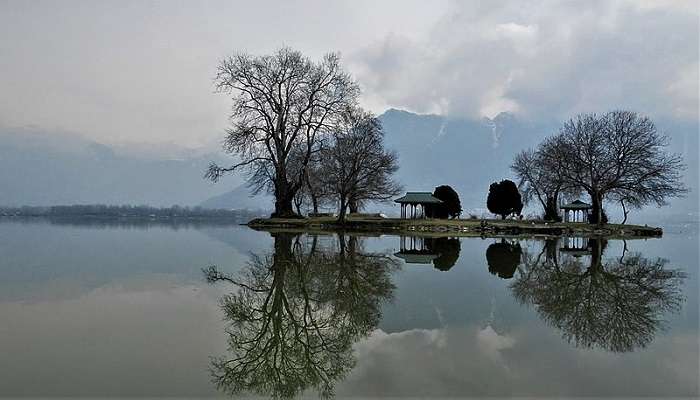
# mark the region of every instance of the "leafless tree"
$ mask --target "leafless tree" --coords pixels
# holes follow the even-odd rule
[[[303,183],[295,197],[295,207],[297,203],[300,208],[304,208],[314,213],[318,213],[321,206],[325,206],[333,201],[331,192],[329,194],[329,189],[324,183],[323,174],[324,176],[323,163],[324,151],[320,151],[313,154],[306,168],[303,180]]]
[[[211,164],[205,176],[216,182],[224,174],[242,169],[248,173],[249,183],[255,191],[267,190],[275,195],[275,211],[273,215],[280,217],[293,216],[292,199],[303,183],[307,165],[322,140],[333,128],[342,112],[355,105],[359,90],[358,84],[342,69],[338,54],[328,54],[319,62],[314,62],[297,51],[285,47],[274,54],[258,57],[247,54],[240,54],[224,59],[219,66],[215,82],[216,89],[220,92],[233,95],[233,106],[230,118],[232,127],[228,129],[224,142],[225,151],[238,157],[241,161],[227,168]]]
[[[548,161],[555,165],[559,175],[569,186],[578,188],[590,195],[593,208],[592,213],[592,222],[603,223],[602,207],[605,200],[621,200],[628,204],[638,207],[648,204],[665,205],[667,198],[683,195],[687,190],[681,182],[681,173],[685,167],[679,155],[666,153],[665,148],[668,143],[668,138],[658,132],[651,119],[629,111],[613,111],[602,115],[590,114],[582,114],[567,122],[556,137],[552,139],[552,147],[545,155]]]
[[[575,196],[578,189],[566,181],[559,171],[559,158],[549,156],[555,154],[557,146],[557,137],[550,137],[544,141],[534,150],[530,149],[522,151],[515,157],[511,170],[519,177],[519,189],[522,193],[523,201],[526,204],[534,198],[540,203],[543,209],[543,219],[551,221],[560,221],[558,205],[560,195]]]
[[[328,190],[339,204],[338,223],[344,223],[347,210],[352,202],[355,209],[363,202],[370,201],[387,201],[401,192],[401,186],[393,180],[393,175],[398,169],[398,155],[394,152],[385,150],[383,144],[383,133],[380,121],[372,115],[360,109],[355,109],[345,114],[343,126],[335,132],[333,144],[323,154],[323,179]]]

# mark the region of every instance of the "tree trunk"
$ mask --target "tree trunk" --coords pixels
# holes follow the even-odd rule
[[[315,194],[313,193],[311,193],[311,198],[313,211],[314,213],[318,213],[318,200]]]
[[[274,218],[280,218],[297,217],[298,215],[294,213],[293,204],[294,196],[296,191],[293,189],[291,184],[284,178],[275,181],[275,210],[271,217]]]
[[[503,220],[505,220],[507,215],[505,214],[501,214],[502,221]]]
[[[623,210],[623,216],[624,214],[623,221],[620,223],[623,225],[626,223],[629,211],[627,210],[625,205],[624,200],[620,200],[621,205]]]
[[[544,213],[544,220],[549,221],[559,221],[562,219],[559,215],[559,211],[557,202],[558,202],[557,196],[547,196],[545,208]]]
[[[318,197],[307,176],[306,183],[312,203],[313,213],[318,213]]]
[[[601,225],[604,223],[602,215],[602,197],[600,193],[594,192],[590,192],[591,199],[592,211],[591,218],[589,222],[595,224]]]
[[[346,201],[344,197],[345,196],[341,196],[340,205],[338,215],[337,223],[343,225],[345,224],[345,220],[347,205]]]
[[[357,213],[359,210],[358,202],[354,194],[351,194],[348,201],[349,212],[352,213]]]
[[[278,197],[275,202],[275,210],[271,217],[274,218],[280,218],[295,217],[298,215],[294,213],[293,206],[293,197],[286,196],[284,197]]]

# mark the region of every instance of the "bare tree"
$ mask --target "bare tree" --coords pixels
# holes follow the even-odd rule
[[[319,213],[319,207],[324,206],[332,201],[332,197],[328,190],[328,188],[324,183],[323,159],[324,153],[322,150],[313,154],[307,166],[305,171],[303,183],[295,197],[295,202],[314,213]]]
[[[688,191],[681,182],[681,171],[685,168],[679,155],[666,153],[665,148],[668,143],[668,137],[659,134],[653,122],[649,118],[630,111],[612,111],[600,116],[595,114],[582,114],[567,122],[562,128],[558,136],[552,139],[551,149],[545,156],[557,173],[569,186],[578,188],[590,195],[593,208],[592,213],[592,222],[603,223],[602,205],[605,200],[620,200],[637,207],[652,203],[665,206],[667,198],[680,196]]]
[[[285,217],[294,215],[292,204],[294,196],[304,182],[304,175],[309,161],[325,135],[329,133],[343,111],[355,105],[360,88],[342,68],[338,54],[327,54],[321,62],[314,62],[297,51],[284,48],[271,55],[256,57],[246,54],[240,54],[224,59],[219,66],[215,82],[216,89],[220,92],[233,95],[233,106],[230,118],[232,126],[228,129],[224,142],[225,151],[238,157],[241,161],[227,168],[211,164],[205,176],[217,182],[223,174],[243,169],[248,173],[249,183],[257,193],[263,189],[275,195],[275,211],[272,216]]]
[[[560,196],[571,197],[580,195],[580,189],[565,178],[559,171],[563,168],[561,156],[557,149],[561,146],[561,138],[557,135],[544,140],[535,150],[525,150],[516,155],[511,170],[519,177],[519,188],[523,197],[523,201],[526,205],[531,199],[536,198],[543,208],[543,216],[545,220],[557,221],[561,219],[558,208]]]
[[[323,179],[328,190],[339,203],[338,223],[344,223],[348,207],[352,204],[355,211],[361,202],[372,201],[387,201],[401,192],[401,186],[393,180],[393,175],[398,169],[398,155],[394,152],[385,150],[383,144],[383,133],[380,121],[372,115],[360,109],[354,109],[345,114],[343,126],[336,131],[333,144],[323,154]]]
[[[543,169],[537,157],[537,153],[531,149],[519,152],[514,159],[511,169],[518,177],[518,188],[522,195],[522,200],[525,205],[529,204],[533,198],[537,199],[543,208],[543,220],[558,220],[558,209],[557,205],[558,191],[549,189],[550,180],[546,176],[547,170]]]

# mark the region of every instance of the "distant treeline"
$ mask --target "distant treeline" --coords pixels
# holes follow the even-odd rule
[[[74,205],[41,207],[43,206],[0,207],[0,216],[47,217],[67,217],[71,218],[80,217],[132,218],[176,218],[219,219],[223,218],[230,219],[247,219],[257,217],[261,213],[244,210],[212,209],[198,207],[186,207],[176,206],[161,208],[142,205],[138,206],[126,205],[107,205],[98,204],[94,205]]]

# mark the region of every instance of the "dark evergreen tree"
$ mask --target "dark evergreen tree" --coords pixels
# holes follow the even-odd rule
[[[456,218],[460,215],[462,211],[460,199],[458,193],[453,188],[448,185],[442,185],[435,188],[433,196],[439,199],[444,203],[430,207],[429,215],[435,218]]]
[[[521,196],[515,183],[509,180],[504,180],[500,182],[495,182],[490,185],[487,201],[487,207],[489,211],[500,216],[504,220],[508,215],[521,213],[523,205]]]

